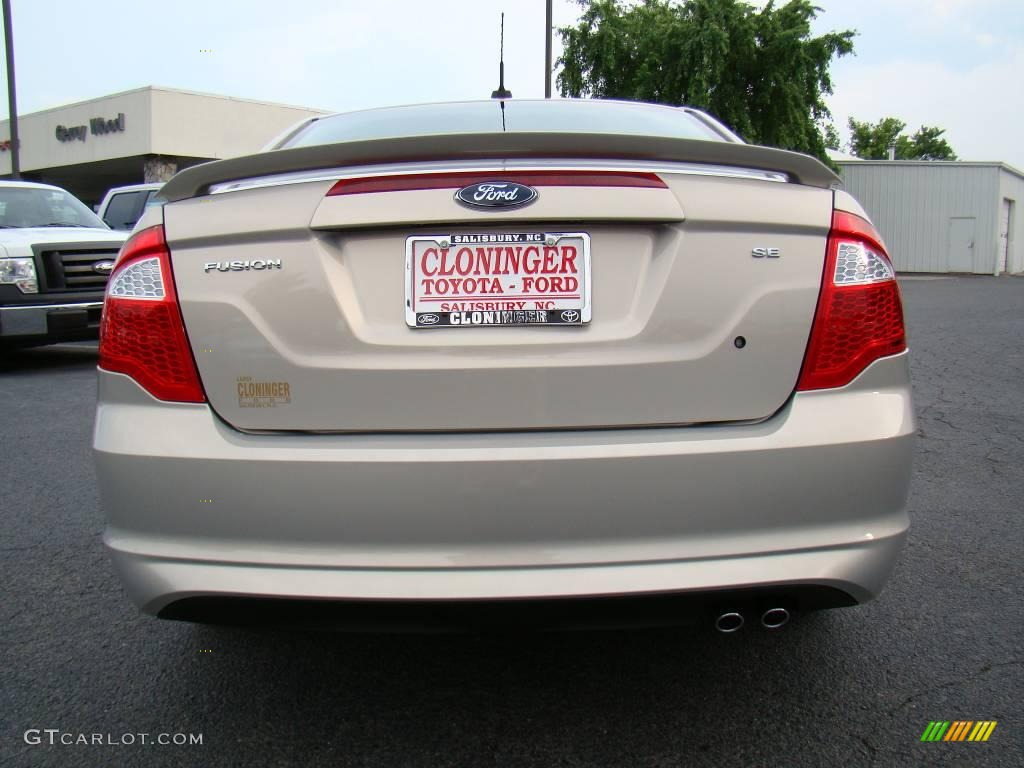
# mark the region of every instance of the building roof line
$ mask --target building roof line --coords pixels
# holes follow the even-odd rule
[[[857,159],[853,160],[833,160],[837,165],[854,167],[863,166],[903,166],[941,168],[974,167],[987,167],[998,168],[1024,179],[1024,172],[1003,161],[938,161],[916,160],[882,160],[872,159],[866,160]]]
[[[160,85],[146,86],[151,90],[227,100],[235,102],[239,102],[294,109],[309,112],[315,112],[327,115],[332,114],[336,111],[311,107],[244,97],[240,97],[188,89],[176,88]]]
[[[148,85],[55,106],[29,112],[19,112],[19,120],[28,117],[81,106],[95,102],[99,102],[143,92],[159,92],[179,94],[261,105],[298,110],[298,111],[319,113],[325,115],[332,114],[331,110],[323,110],[315,108],[247,98],[176,88],[158,85]],[[9,123],[9,117],[1,119],[0,123]]]

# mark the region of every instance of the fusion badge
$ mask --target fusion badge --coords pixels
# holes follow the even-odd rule
[[[208,273],[215,270],[220,272],[257,270],[278,269],[282,269],[282,261],[278,259],[257,260],[209,262],[204,264],[204,272]]]

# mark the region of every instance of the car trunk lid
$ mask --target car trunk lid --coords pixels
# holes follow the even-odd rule
[[[472,210],[456,202],[451,187],[328,195],[336,180],[265,186],[183,200],[164,206],[165,224],[185,323],[210,405],[225,421],[244,430],[353,432],[575,429],[746,421],[766,418],[784,404],[795,387],[815,309],[832,206],[831,190],[732,174],[711,175],[662,167],[653,187],[538,185],[538,200],[516,210]],[[588,273],[581,291],[589,301],[589,319],[522,327],[411,327],[409,239],[506,236],[571,237],[566,243],[589,245]],[[444,270],[447,266],[434,254],[427,269]]]

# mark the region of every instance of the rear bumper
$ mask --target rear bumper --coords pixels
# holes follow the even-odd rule
[[[0,342],[16,344],[38,344],[97,339],[103,303],[102,299],[93,301],[75,301],[64,303],[23,304],[0,307]]]
[[[159,612],[160,618],[221,624],[372,631],[435,632],[494,630],[498,631],[592,629],[709,624],[726,612],[738,612],[754,626],[767,609],[783,608],[792,615],[802,611],[853,605],[857,602],[840,589],[810,585],[788,585],[783,588],[750,588],[725,590],[669,592],[607,596],[541,598],[433,600],[393,600],[311,599],[222,596],[199,596],[177,599]]]
[[[482,601],[510,599],[708,593],[726,590],[832,588],[861,603],[879,594],[898,557],[908,526],[906,508],[915,430],[905,354],[878,361],[847,388],[795,395],[783,410],[760,425],[475,435],[247,435],[227,427],[205,406],[156,402],[125,376],[102,372],[94,442],[100,490],[108,521],[104,540],[132,599],[146,612],[174,614],[173,604],[188,597],[218,596],[303,599]]]

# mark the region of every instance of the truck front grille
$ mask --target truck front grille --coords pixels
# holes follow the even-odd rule
[[[98,291],[105,288],[110,272],[96,269],[97,264],[115,261],[118,250],[107,246],[100,246],[91,248],[78,248],[62,247],[58,249],[40,249],[39,253],[43,263],[47,290],[57,292]]]

